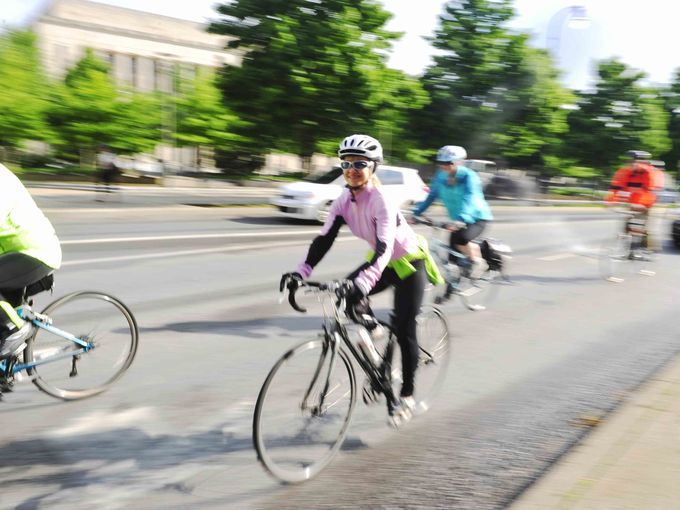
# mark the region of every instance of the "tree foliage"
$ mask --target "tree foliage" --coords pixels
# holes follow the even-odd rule
[[[236,128],[244,125],[223,103],[220,90],[217,86],[215,72],[207,70],[199,72],[193,81],[183,86],[179,97],[175,100],[176,116],[176,141],[179,146],[211,146],[218,150],[231,150],[244,139],[236,133]]]
[[[432,39],[433,46],[440,51],[424,75],[423,82],[432,99],[429,105],[414,115],[420,127],[421,144],[432,149],[445,144],[464,145],[472,156],[498,159],[508,165],[531,166],[559,165],[558,150],[561,136],[567,131],[566,117],[568,113],[561,107],[570,101],[571,95],[558,81],[559,76],[545,52],[528,47],[528,35],[511,32],[504,25],[513,15],[510,0],[471,0],[464,2],[446,2],[440,24]]]
[[[158,100],[148,95],[129,91],[121,91],[116,87],[110,74],[108,64],[95,57],[91,50],[87,50],[85,55],[67,74],[62,85],[53,89],[51,105],[48,111],[48,118],[57,135],[56,147],[59,154],[68,159],[77,160],[82,151],[94,151],[99,144],[108,144],[121,153],[137,153],[152,149],[159,142],[160,104]]]
[[[225,67],[222,71],[222,86],[225,100],[237,115],[248,124],[236,131],[246,138],[258,141],[251,147],[263,153],[269,149],[286,151],[308,156],[351,132],[362,131],[376,135],[387,132],[396,140],[404,133],[405,119],[403,113],[406,109],[422,104],[427,100],[416,80],[386,67],[386,52],[398,34],[385,30],[384,25],[391,16],[376,0],[330,0],[321,2],[308,0],[237,0],[217,8],[223,18],[211,26],[214,32],[233,36],[232,46],[243,51],[242,67]]]
[[[46,83],[36,44],[36,36],[31,31],[10,31],[0,36],[0,107],[0,145],[19,147],[23,141],[29,139],[47,141],[52,137],[45,121],[45,111],[48,105]]]
[[[667,130],[671,145],[669,149],[660,156],[665,160],[667,170],[674,172],[680,177],[680,68],[674,74],[671,84],[666,88],[662,92],[664,108],[668,116],[668,121]]]
[[[647,150],[657,157],[668,150],[670,143],[667,132],[668,114],[663,110],[662,101],[656,92],[642,88],[638,82],[644,77],[644,73],[632,69],[625,64],[615,59],[601,61],[598,67],[598,79],[594,91],[581,93],[578,102],[579,109],[572,112],[569,117],[569,150],[583,165],[593,167],[606,174],[611,173],[615,166],[619,164],[626,151],[634,149]]]

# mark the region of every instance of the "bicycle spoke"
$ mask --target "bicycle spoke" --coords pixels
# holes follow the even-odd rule
[[[323,341],[317,340],[304,343],[285,354],[273,368],[263,386],[257,402],[253,424],[254,440],[259,459],[270,473],[283,481],[293,483],[306,480],[318,473],[334,456],[344,439],[355,403],[355,385],[351,365],[346,355],[341,352],[333,358],[330,351],[323,350]],[[324,388],[328,380],[330,384],[324,395]]]
[[[24,353],[24,358],[27,363],[38,361],[43,363],[28,370],[38,388],[53,396],[67,400],[83,398],[98,394],[106,389],[126,371],[135,356],[138,338],[137,325],[129,310],[115,298],[96,292],[78,292],[63,297],[47,307],[43,313],[51,318],[55,327],[62,331],[71,333],[81,340],[92,344],[91,350],[77,354],[84,347],[49,330],[37,328]],[[71,351],[74,356],[63,356]]]

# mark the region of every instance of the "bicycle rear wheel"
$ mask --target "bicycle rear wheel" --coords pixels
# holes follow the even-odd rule
[[[605,280],[617,283],[623,281],[623,277],[632,270],[631,249],[632,235],[620,233],[613,241],[608,241],[601,250],[599,261],[600,274]]]
[[[430,408],[433,400],[439,391],[446,377],[450,356],[450,339],[447,321],[441,311],[435,307],[424,306],[417,318],[417,335],[420,352],[419,360],[415,375],[415,392],[414,396],[417,402],[419,412],[423,412]]]
[[[138,342],[138,330],[136,322],[130,310],[118,299],[99,292],[83,291],[67,295],[48,305],[42,313],[52,319],[53,326],[91,344],[92,348],[86,352],[71,356],[67,355],[81,349],[75,342],[38,327],[24,350],[24,359],[26,363],[38,362],[53,356],[64,356],[28,369],[35,385],[42,391],[54,397],[66,400],[80,399],[96,395],[104,391],[128,369],[136,353]]]
[[[287,483],[302,482],[315,476],[330,462],[341,446],[346,435],[356,401],[356,388],[354,372],[348,354],[342,349],[334,357],[328,344],[320,339],[303,343],[284,354],[270,371],[259,393],[253,419],[253,441],[259,460],[267,471],[275,477]]]
[[[501,272],[497,270],[486,269],[482,275],[478,278],[461,277],[457,293],[460,295],[463,302],[468,309],[474,311],[478,311],[485,310],[488,306],[496,297],[503,276]]]

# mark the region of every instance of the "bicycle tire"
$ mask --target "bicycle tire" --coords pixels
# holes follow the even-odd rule
[[[417,403],[417,412],[423,413],[429,409],[440,390],[446,378],[451,352],[449,327],[444,315],[437,307],[429,306],[424,306],[416,319],[418,323],[417,334],[420,356],[415,375],[414,396]]]
[[[625,274],[631,271],[632,267],[632,262],[630,258],[632,239],[632,235],[619,233],[614,240],[610,240],[606,242],[600,251],[599,264],[600,273],[603,278],[608,281],[618,283],[622,281]]]
[[[499,290],[501,280],[504,279],[504,275],[499,271],[487,268],[479,278],[474,278],[462,277],[459,284],[458,292],[465,306],[472,311],[481,311],[486,309],[496,297]]]
[[[64,400],[77,400],[100,394],[117,381],[130,366],[136,354],[139,335],[137,323],[130,309],[118,299],[104,293],[93,291],[81,291],[68,294],[48,305],[41,313],[50,317],[55,327],[93,343],[92,349],[76,357],[74,374],[74,357],[68,357],[52,361],[26,369],[35,385],[46,394]],[[32,363],[52,355],[80,349],[78,345],[44,329],[36,327],[24,351],[24,362]]]
[[[259,393],[253,419],[253,440],[258,459],[268,473],[286,483],[299,483],[313,478],[329,464],[344,442],[356,403],[356,379],[350,357],[343,349],[338,349],[336,358],[332,360],[332,352],[324,349],[325,342],[321,339],[304,342],[286,352],[272,367]],[[316,403],[327,378],[330,383],[323,411],[315,414],[314,403]],[[305,406],[305,394],[309,391],[310,395]]]

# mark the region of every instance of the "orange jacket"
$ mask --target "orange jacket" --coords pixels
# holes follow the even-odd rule
[[[664,183],[664,179],[663,172],[649,164],[639,163],[634,168],[624,167],[617,170],[612,179],[609,193],[607,197],[607,202],[621,202],[640,205],[647,207],[651,207],[656,201],[656,196],[655,191],[663,189]]]

